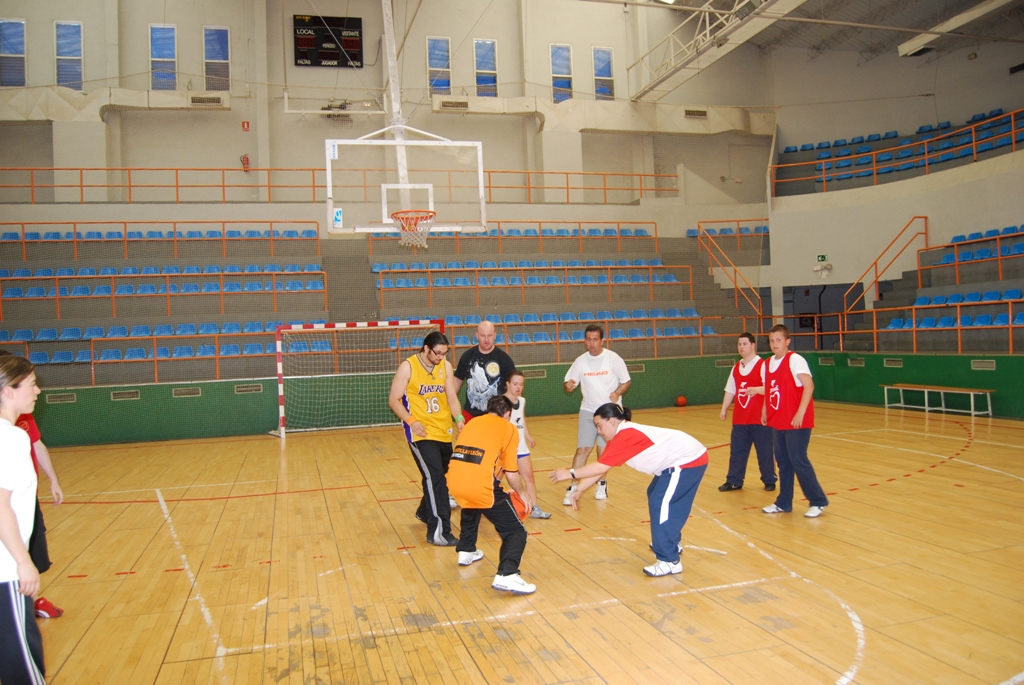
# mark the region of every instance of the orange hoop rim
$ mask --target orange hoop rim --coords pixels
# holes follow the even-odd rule
[[[425,221],[432,221],[436,216],[436,212],[429,210],[402,210],[391,213],[391,218],[398,223],[403,231],[413,232],[418,230],[418,225]]]

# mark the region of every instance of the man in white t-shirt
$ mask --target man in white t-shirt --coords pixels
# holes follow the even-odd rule
[[[573,392],[577,386],[581,386],[582,400],[578,421],[577,449],[574,455],[572,468],[580,468],[586,464],[596,440],[599,458],[604,451],[605,441],[598,434],[594,422],[594,412],[609,401],[621,405],[621,397],[628,391],[631,381],[625,362],[617,353],[603,347],[604,333],[602,326],[591,324],[586,327],[584,339],[587,351],[576,359],[566,374],[564,381],[565,392]],[[595,498],[600,500],[607,499],[607,480],[600,480],[596,487]],[[577,486],[574,480],[563,501],[564,506],[572,506],[572,496]]]

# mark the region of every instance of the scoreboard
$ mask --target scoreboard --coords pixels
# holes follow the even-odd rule
[[[363,67],[362,26],[361,18],[343,17],[327,17],[303,15],[294,15],[294,66],[345,67]]]

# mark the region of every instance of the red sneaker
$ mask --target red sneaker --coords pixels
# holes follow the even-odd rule
[[[64,613],[63,609],[56,606],[47,599],[42,596],[35,600],[34,605],[36,616],[40,618],[55,618],[60,616]]]

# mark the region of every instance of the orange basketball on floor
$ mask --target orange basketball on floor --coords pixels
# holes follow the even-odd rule
[[[516,491],[512,490],[509,494],[514,509],[521,520],[525,521],[530,516],[530,510],[526,507],[525,503]]]
[[[681,407],[685,407],[687,404],[687,398],[684,396],[678,396],[676,399],[676,406]]]

